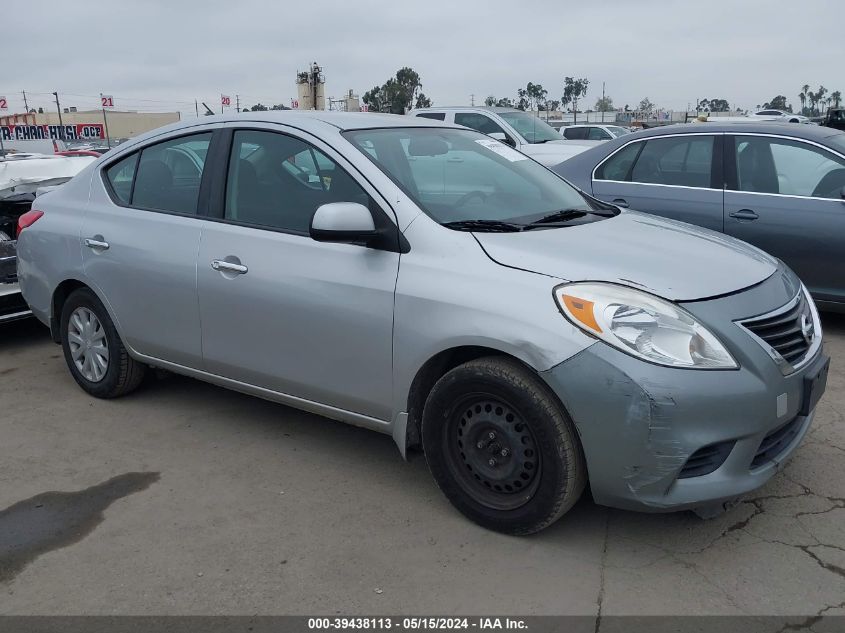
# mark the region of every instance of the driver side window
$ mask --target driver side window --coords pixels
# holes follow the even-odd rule
[[[225,201],[225,219],[244,224],[297,233],[308,234],[312,217],[319,206],[334,202],[355,202],[369,206],[369,196],[353,178],[330,158],[311,145],[300,139],[279,133],[254,130],[238,130],[234,134],[229,163]]]
[[[498,124],[488,117],[484,115],[476,113],[464,113],[460,112],[455,114],[455,123],[461,125],[471,128],[488,135],[495,133],[504,133],[504,131]]]

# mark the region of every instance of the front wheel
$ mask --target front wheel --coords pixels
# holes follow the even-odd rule
[[[518,362],[506,358],[490,357],[468,362],[450,371],[436,383],[426,402],[423,414],[422,441],[428,465],[438,485],[450,501],[466,516],[484,527],[509,534],[522,535],[537,532],[557,520],[579,499],[586,482],[586,466],[573,423],[543,381]]]
[[[76,382],[88,393],[99,398],[115,398],[126,394],[137,388],[145,374],[146,366],[130,357],[102,303],[90,289],[83,288],[75,291],[68,297],[62,308],[60,329],[63,352],[69,369]]]

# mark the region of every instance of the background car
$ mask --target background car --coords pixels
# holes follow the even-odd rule
[[[620,126],[608,124],[573,124],[575,125],[564,126],[560,128],[560,132],[563,137],[569,140],[608,140],[630,134],[631,130]]]
[[[710,124],[702,125],[691,124],[644,131],[605,143],[555,167],[556,171],[580,188],[612,204],[681,220],[743,239],[782,259],[799,274],[823,308],[845,309],[845,181],[845,133],[821,127],[773,124]]]
[[[808,117],[790,112],[781,110],[770,109],[766,109],[755,112],[749,117],[754,118],[792,123],[808,123],[811,121]]]
[[[825,116],[821,122],[820,120],[820,125],[827,127],[845,131],[845,108],[829,108]]]
[[[566,142],[557,131],[537,116],[517,109],[492,107],[435,107],[412,110],[407,115],[441,121],[445,123],[465,126],[497,139],[515,148],[544,165],[553,166],[597,144],[591,141]]]

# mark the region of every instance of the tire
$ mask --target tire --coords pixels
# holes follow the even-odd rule
[[[65,359],[71,374],[81,388],[94,397],[107,399],[119,397],[128,394],[140,385],[146,372],[146,366],[130,357],[102,303],[92,291],[85,287],[72,292],[62,307],[60,322],[61,341]]]
[[[551,391],[540,378],[516,361],[502,357],[487,357],[468,362],[449,371],[436,383],[428,397],[423,411],[422,442],[428,466],[439,487],[455,507],[467,517],[485,528],[513,535],[527,535],[544,529],[568,511],[580,497],[586,484],[586,465],[574,425]]]

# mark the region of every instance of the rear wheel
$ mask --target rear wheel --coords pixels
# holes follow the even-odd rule
[[[437,382],[427,400],[423,415],[422,439],[427,461],[437,483],[452,503],[469,518],[487,528],[511,534],[529,534],[545,528],[567,511],[580,497],[586,483],[586,469],[574,426],[548,388],[537,376],[515,361],[506,358],[490,357],[466,363],[450,371]]]
[[[98,398],[112,398],[124,395],[135,389],[142,381],[147,367],[131,358],[121,340],[106,310],[94,293],[86,288],[75,291],[69,296],[62,308],[60,330],[64,356],[70,371],[77,383],[88,393]]]

